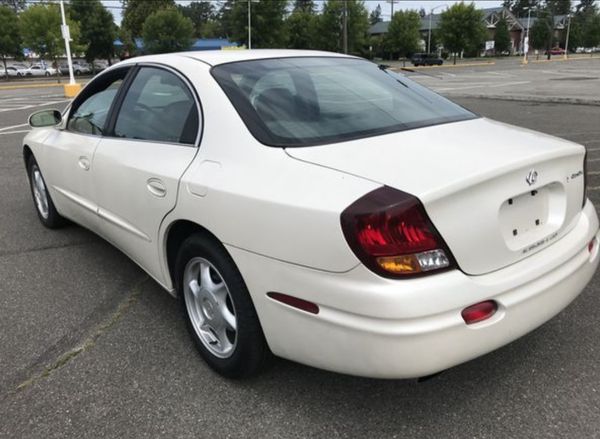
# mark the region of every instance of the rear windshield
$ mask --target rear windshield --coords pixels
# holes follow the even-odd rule
[[[326,57],[303,57],[245,61],[225,64],[214,67],[211,72],[231,101],[251,133],[263,144],[282,147],[309,146],[339,142],[439,124],[476,118],[474,114],[404,77],[388,70],[383,70],[371,62],[358,59]]]

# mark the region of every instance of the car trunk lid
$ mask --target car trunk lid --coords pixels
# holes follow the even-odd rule
[[[583,168],[584,148],[564,140],[482,118],[318,147],[288,148],[287,153],[293,158],[359,176],[413,194],[421,200],[429,216],[449,246],[461,269],[468,274],[477,275],[491,272],[516,262],[545,248],[569,231],[581,210],[584,184]]]

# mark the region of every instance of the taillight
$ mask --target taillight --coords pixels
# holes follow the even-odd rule
[[[588,185],[587,173],[588,155],[587,150],[587,148],[584,157],[583,169],[584,177],[584,184],[583,195],[582,208],[584,207],[587,199],[587,183]]]
[[[342,212],[341,223],[344,235],[352,250],[365,266],[384,277],[395,278],[403,278],[427,274],[454,267],[455,263],[447,246],[429,219],[420,201],[414,196],[386,186],[384,186],[367,194],[356,201]]]

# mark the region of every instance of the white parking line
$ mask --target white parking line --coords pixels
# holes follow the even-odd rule
[[[22,127],[27,126],[28,126],[28,123],[23,123],[25,124],[21,124],[12,126],[4,127],[0,128],[0,132],[13,129]]]
[[[26,133],[32,131],[30,130],[17,130],[19,131],[5,132],[0,132],[0,136],[3,135],[9,135],[22,133]]]
[[[70,101],[70,99],[63,99],[65,100],[55,101],[51,101],[43,103],[31,105],[21,106],[23,107],[11,108],[0,108],[0,112],[17,111],[32,108],[57,104]]]

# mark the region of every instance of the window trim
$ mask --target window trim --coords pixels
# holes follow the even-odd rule
[[[134,64],[130,77],[126,77],[126,81],[121,88],[111,107],[109,117],[107,117],[108,125],[104,125],[106,129],[104,137],[115,139],[139,142],[164,144],[199,148],[204,131],[204,115],[202,106],[197,91],[189,79],[180,71],[170,66],[155,62],[142,62]],[[160,141],[156,140],[136,139],[117,137],[114,133],[117,119],[130,87],[140,70],[145,67],[155,68],[167,71],[177,76],[189,90],[194,99],[199,119],[198,129],[194,143],[189,144],[187,143]]]
[[[106,137],[105,134],[94,134],[84,133],[70,129],[68,124],[75,109],[75,111],[89,98],[99,92],[96,91],[91,94],[88,93],[90,89],[94,90],[94,84],[99,82],[106,76],[122,70],[127,70],[123,82],[116,95],[108,111],[107,117],[103,128],[103,132],[106,133],[107,124],[111,117],[114,105],[118,99],[132,72],[134,65],[125,65],[101,73],[101,75],[95,78],[86,85],[82,91],[70,104],[65,110],[63,114],[64,121],[64,130],[72,134],[86,136],[90,136],[96,138]]]

